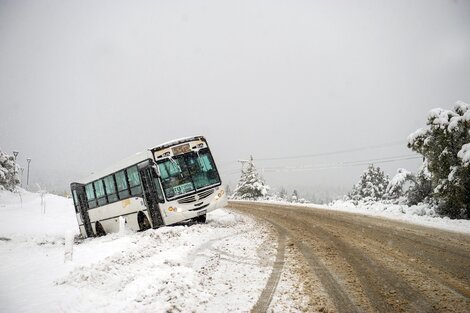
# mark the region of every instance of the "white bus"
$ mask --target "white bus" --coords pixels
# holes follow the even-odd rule
[[[191,220],[204,223],[208,212],[227,205],[227,200],[219,174],[206,140],[203,136],[197,136],[172,141],[144,151],[128,158],[103,171],[79,181],[71,183],[71,187],[80,234],[84,237],[100,236],[119,230],[119,218],[124,217],[127,228],[137,231],[144,230]]]

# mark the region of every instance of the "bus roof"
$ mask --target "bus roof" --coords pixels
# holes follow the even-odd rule
[[[187,137],[169,141],[155,147],[135,154],[122,160],[117,162],[111,166],[105,169],[92,174],[75,182],[81,184],[87,184],[96,180],[102,178],[133,165],[145,160],[149,159],[149,158],[153,160],[153,156],[151,151],[159,150],[163,149],[182,143],[194,140],[205,140],[203,136],[195,136],[191,137]]]
[[[178,144],[183,143],[190,141],[197,140],[201,140],[205,141],[205,138],[202,136],[193,136],[191,137],[186,137],[169,141],[159,145],[151,149],[152,151],[164,149]]]
[[[82,184],[87,184],[91,182],[104,177],[133,165],[150,158],[153,159],[150,151],[146,150],[146,151],[139,152],[131,156],[121,160],[112,165],[105,169],[94,173],[84,178],[75,182]]]

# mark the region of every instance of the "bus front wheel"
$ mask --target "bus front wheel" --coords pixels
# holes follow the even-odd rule
[[[195,218],[194,219],[195,222],[199,224],[203,224],[206,223],[206,214],[199,216]]]
[[[101,237],[101,236],[105,236],[106,234],[106,232],[100,222],[96,222],[95,226],[96,232],[96,236]]]

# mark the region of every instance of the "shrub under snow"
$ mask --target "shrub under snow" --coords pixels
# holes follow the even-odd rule
[[[406,169],[400,168],[399,170],[398,168],[396,175],[390,180],[386,190],[387,197],[391,199],[397,199],[406,195],[406,191],[404,188],[406,183],[412,181],[414,181],[414,177],[412,173]]]
[[[6,190],[13,191],[20,182],[19,177],[19,167],[16,163],[14,157],[5,153],[0,150],[0,190]]]

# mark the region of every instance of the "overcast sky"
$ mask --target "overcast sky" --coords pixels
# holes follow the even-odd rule
[[[25,157],[31,157],[31,185],[37,182],[50,189],[65,190],[70,182],[137,152],[174,138],[200,134],[206,135],[226,183],[236,184],[240,165],[235,162],[253,155],[269,184],[275,187],[297,188],[304,192],[321,192],[334,188],[348,190],[367,165],[331,168],[330,164],[413,155],[406,147],[406,136],[424,124],[427,112],[434,107],[450,108],[458,99],[470,103],[470,1],[425,0],[353,1],[206,0],[202,1],[4,1],[0,1],[0,148],[6,152],[18,150],[20,163],[26,166]],[[403,160],[380,164],[391,176],[399,166],[415,171],[420,160]],[[320,154],[355,149],[359,151],[271,161],[261,159]],[[308,166],[308,170],[286,171],[285,166]]]

